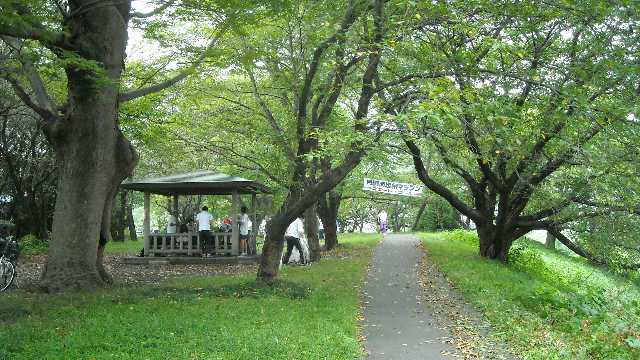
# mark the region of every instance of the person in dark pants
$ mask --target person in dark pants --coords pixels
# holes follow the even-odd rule
[[[197,214],[198,228],[201,248],[203,256],[207,256],[211,252],[213,251],[211,241],[211,222],[213,217],[208,211],[208,206],[203,206],[201,212]]]
[[[300,240],[304,234],[304,230],[302,221],[300,218],[296,218],[289,226],[286,231],[285,235],[285,239],[287,243],[287,250],[285,256],[283,260],[283,264],[288,264],[294,246],[297,249],[300,255],[300,263],[304,265],[305,261],[304,254]]]

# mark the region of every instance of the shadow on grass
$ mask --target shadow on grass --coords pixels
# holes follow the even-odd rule
[[[135,294],[145,298],[152,297],[164,297],[185,299],[199,297],[243,298],[251,298],[255,299],[275,296],[295,300],[305,299],[311,294],[312,290],[303,284],[285,280],[279,280],[270,286],[255,280],[218,286],[199,286],[201,283],[196,283],[191,287],[180,286],[178,287],[164,286],[153,288],[145,288]],[[132,298],[131,300],[138,302],[144,300],[139,298],[137,299]]]
[[[154,298],[159,298],[168,300],[187,301],[205,297],[230,298],[248,298],[257,299],[271,297],[277,297],[294,300],[302,300],[308,298],[313,290],[305,284],[284,280],[278,280],[271,286],[254,280],[216,286],[200,281],[194,281],[188,284],[164,285],[158,287],[107,289],[96,292],[95,296],[83,293],[55,295],[40,294],[27,301],[23,301],[16,297],[0,302],[0,326],[15,323],[30,316],[47,316],[47,314],[72,303],[77,307],[108,306],[112,304],[139,304]]]
[[[26,305],[22,303],[0,303],[0,324],[9,324],[17,322],[20,319],[31,315],[31,313],[28,309]]]

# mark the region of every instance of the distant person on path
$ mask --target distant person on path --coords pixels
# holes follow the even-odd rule
[[[300,255],[300,263],[304,265],[305,261],[304,254],[300,240],[304,235],[304,229],[302,220],[300,218],[296,218],[288,227],[285,233],[285,239],[287,243],[287,250],[282,264],[288,264],[293,249],[294,245],[298,251]]]
[[[250,220],[248,215],[246,206],[241,206],[241,213],[239,221],[239,230],[240,246],[241,256],[246,256],[248,252],[249,227]]]
[[[196,218],[198,223],[198,228],[201,245],[202,255],[207,256],[211,250],[211,221],[213,220],[213,216],[208,212],[208,206],[203,206],[201,212],[197,214]]]
[[[377,217],[377,221],[379,225],[379,230],[381,233],[385,233],[387,230],[387,214],[385,210],[383,210],[385,209],[381,210]]]

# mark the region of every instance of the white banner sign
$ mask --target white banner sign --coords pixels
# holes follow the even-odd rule
[[[424,186],[404,183],[392,182],[388,181],[371,179],[365,178],[364,183],[363,190],[368,191],[372,191],[390,194],[408,196],[417,197],[422,196]]]

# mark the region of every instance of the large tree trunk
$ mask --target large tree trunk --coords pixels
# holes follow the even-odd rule
[[[136,230],[133,214],[133,207],[129,200],[126,206],[126,221],[128,229],[129,235],[130,240],[134,241],[138,241]]]
[[[545,242],[545,246],[549,249],[555,249],[556,247],[556,238],[549,232],[547,232]]]
[[[312,262],[320,260],[321,257],[320,244],[318,233],[319,226],[317,213],[316,206],[312,206],[305,211],[304,218],[304,225],[305,233],[309,247],[310,257],[310,261]]]
[[[111,227],[110,233],[112,241],[124,241],[125,237],[124,235],[126,227],[126,204],[127,200],[125,191],[120,191],[120,196],[118,201],[115,200],[113,201],[114,205],[112,210]]]
[[[496,231],[496,226],[492,224],[485,224],[479,225],[477,224],[477,233],[479,237],[479,252],[481,256],[507,263],[508,259],[508,253],[513,242],[518,236],[514,234],[504,234],[506,233]]]
[[[67,28],[69,39],[79,55],[86,59],[94,59],[96,66],[104,69],[104,73],[71,65],[66,69],[68,86],[68,113],[63,123],[57,123],[47,130],[48,137],[54,148],[58,170],[57,196],[48,256],[41,279],[41,286],[46,291],[57,291],[69,289],[88,289],[103,285],[108,278],[103,272],[100,255],[105,247],[99,245],[101,230],[104,238],[109,232],[111,203],[117,187],[124,178],[119,170],[132,167],[136,158],[129,144],[120,132],[117,124],[119,83],[123,67],[127,36],[128,15],[130,10],[130,3],[126,1],[110,6],[98,6],[88,7],[69,20]],[[80,5],[71,2],[72,12]]]
[[[320,198],[318,202],[318,213],[323,224],[325,232],[325,249],[328,251],[334,249],[338,244],[338,240],[337,235],[338,231],[337,224],[337,217],[342,197],[336,190],[332,190]]]
[[[258,272],[258,278],[268,284],[270,284],[274,282],[277,276],[282,256],[284,241],[284,235],[288,226],[291,221],[281,214],[279,214],[270,219],[266,224],[265,235],[265,240],[260,265]]]
[[[428,201],[429,200],[425,197],[421,205],[414,221],[414,223],[412,227],[412,231],[417,231],[424,212],[426,208]]]

